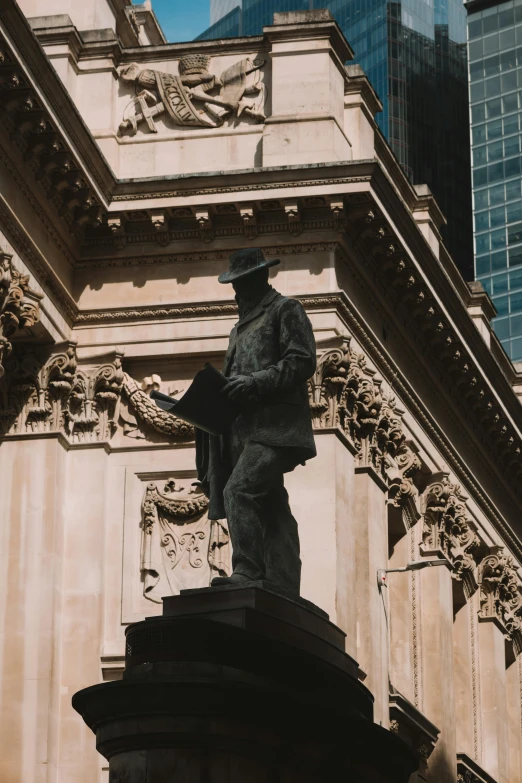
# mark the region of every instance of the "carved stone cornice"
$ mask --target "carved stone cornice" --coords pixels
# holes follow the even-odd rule
[[[367,366],[365,355],[350,348],[351,338],[345,338],[341,347],[323,352],[318,359],[316,372],[309,382],[310,403],[314,428],[318,430],[339,427],[352,445],[358,467],[372,467],[384,478],[387,456],[396,454],[404,439],[401,421],[393,396],[382,388],[382,381]]]
[[[513,642],[518,653],[522,651],[522,602],[521,585],[513,558],[501,547],[494,547],[489,555],[484,558],[479,568],[480,604],[479,619],[483,621],[491,620],[497,623],[500,627]]]
[[[393,687],[389,697],[390,723],[390,731],[398,735],[411,749],[419,761],[418,775],[420,780],[427,780],[428,760],[436,744],[440,730],[430,721],[409,701]]]
[[[55,205],[57,212],[73,232],[82,233],[86,225],[98,225],[110,198],[106,183],[93,183],[92,172],[100,167],[88,169],[80,159],[74,147],[56,120],[56,115],[61,113],[60,120],[66,120],[63,111],[54,106],[55,114],[50,111],[46,102],[41,96],[41,83],[38,90],[28,71],[19,61],[19,56],[5,37],[0,34],[0,120],[9,135],[11,143],[18,148],[26,165],[32,172],[35,182],[39,183],[48,199]],[[83,129],[85,137],[82,145],[85,149],[95,145],[92,137]],[[65,90],[56,74],[55,90],[61,92]],[[105,186],[105,192],[101,191],[100,186]],[[95,150],[90,149],[90,158]],[[24,52],[29,56],[29,48]]]
[[[423,493],[421,508],[424,518],[421,549],[424,555],[435,554],[446,558],[452,566],[452,574],[457,580],[463,581],[467,596],[473,595],[477,587],[476,573],[478,556],[482,543],[477,533],[466,506],[466,499],[459,486],[450,482],[447,475],[443,475],[440,480],[433,483]]]
[[[186,221],[186,226],[177,226],[174,218],[169,219],[162,230],[155,229],[152,223],[152,216],[146,218],[138,228],[134,223],[132,231],[127,230],[131,221],[122,221],[118,232],[112,231],[105,224],[102,230],[84,235],[83,244],[86,248],[114,248],[118,250],[129,247],[145,244],[157,244],[163,247],[181,241],[212,243],[215,240],[223,240],[235,238],[252,240],[256,238],[280,234],[289,234],[296,237],[306,232],[321,231],[343,232],[347,224],[344,217],[334,216],[318,216],[296,217],[295,213],[287,212],[282,217],[276,213],[270,221],[259,222],[257,218],[260,210],[249,201],[244,204],[238,202],[237,212],[224,225],[222,220],[218,222],[207,212],[206,216],[190,216]],[[83,266],[89,267],[98,262],[94,259],[91,263],[84,261]],[[122,257],[119,263],[129,262]],[[138,258],[134,263],[140,263]]]
[[[454,323],[434,296],[425,276],[404,247],[404,242],[396,234],[369,196],[366,204],[360,200],[355,203],[348,231],[358,254],[371,270],[373,282],[393,305],[396,316],[404,317],[411,333],[416,335],[419,350],[423,350],[440,369],[448,393],[453,396],[456,406],[474,426],[474,431],[482,437],[484,446],[520,490],[522,485],[519,479],[522,472],[522,430],[513,423],[520,419],[519,405],[512,393],[506,401],[513,412],[513,416],[502,406],[484,371],[486,364],[495,377],[495,385],[499,386],[506,382],[498,366],[492,367],[493,357],[484,355],[483,341],[477,331],[471,333],[469,341],[464,341]],[[480,365],[468,348],[468,344],[474,344],[483,360]],[[448,306],[456,293],[448,293]],[[441,286],[441,290],[447,287],[447,279]]]
[[[497,781],[484,770],[480,767],[478,763],[471,758],[464,752],[459,752],[457,755],[457,783],[497,783]]]
[[[38,91],[45,101],[44,120],[48,118],[47,106],[49,106],[60,124],[59,132],[70,149],[75,151],[85,164],[84,168],[96,189],[106,198],[109,198],[113,178],[106,162],[100,154],[98,146],[89,132],[79,113],[74,107],[67,89],[44,51],[37,41],[25,16],[17,4],[9,2],[1,5],[0,12],[0,27],[5,33],[2,37],[1,47],[4,58],[0,83],[4,84],[4,73],[7,78],[7,91],[26,89],[30,100],[37,94],[33,86],[38,85]],[[5,91],[2,86],[1,92],[5,96]]]
[[[39,310],[43,295],[32,290],[29,285],[29,275],[24,275],[16,270],[12,264],[12,257],[0,250],[0,379],[4,374],[3,360],[10,354],[12,347],[10,340],[18,332],[26,327],[34,326],[39,320],[40,315]]]

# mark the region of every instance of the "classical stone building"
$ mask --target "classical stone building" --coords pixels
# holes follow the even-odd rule
[[[272,270],[277,289],[302,301],[315,327],[319,368],[309,386],[319,456],[287,477],[302,542],[303,596],[321,606],[346,633],[346,649],[359,663],[360,677],[375,695],[375,719],[410,742],[420,760],[416,781],[517,783],[522,780],[522,555],[521,524],[522,374],[509,362],[489,324],[495,310],[481,286],[465,284],[439,238],[444,219],[427,187],[410,185],[373,121],[380,104],[360,67],[347,65],[352,50],[327,12],[278,15],[260,37],[166,45],[148,3],[132,7],[127,0],[5,0],[0,7],[0,502],[1,506],[0,775],[2,783],[92,783],[108,776],[91,734],[71,706],[71,695],[82,687],[121,676],[126,624],[160,612],[160,599],[187,586],[207,586],[213,574],[228,572],[230,553],[226,520],[211,524],[195,476],[192,428],[154,408],[146,392],[154,384],[167,393],[184,390],[205,360],[220,364],[237,313],[231,289],[216,282],[232,250],[254,244],[283,262]],[[426,560],[442,560],[442,567],[390,573],[379,587],[376,572]]]

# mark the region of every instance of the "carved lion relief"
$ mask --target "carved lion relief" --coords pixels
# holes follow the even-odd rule
[[[163,596],[178,594],[182,589],[208,587],[213,576],[228,575],[231,571],[230,562],[231,556],[229,535],[225,521],[212,521],[208,519],[208,499],[197,482],[188,485],[169,479],[160,490],[156,482],[151,482],[147,485],[143,501],[141,561],[140,567],[144,598],[159,604]]]
[[[119,130],[120,134],[137,133],[139,123],[146,124],[150,132],[157,133],[155,118],[165,113],[176,125],[193,128],[219,127],[230,117],[241,119],[243,113],[258,122],[265,121],[264,107],[267,89],[261,78],[260,70],[266,61],[259,59],[242,59],[218,75],[210,73],[209,68],[211,58],[202,54],[188,54],[179,60],[179,76],[143,67],[135,62],[120,68],[119,73],[121,81],[135,84],[137,94],[127,106]]]

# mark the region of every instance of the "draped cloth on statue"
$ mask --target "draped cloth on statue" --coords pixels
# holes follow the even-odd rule
[[[216,127],[216,123],[206,116],[197,111],[188,95],[187,89],[183,84],[180,77],[163,72],[155,71],[157,85],[163,104],[174,121],[180,125],[198,127]]]

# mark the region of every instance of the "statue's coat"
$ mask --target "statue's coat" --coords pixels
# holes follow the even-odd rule
[[[247,439],[274,446],[288,448],[291,454],[290,469],[316,455],[309,404],[307,381],[313,375],[316,365],[316,349],[312,326],[300,302],[286,298],[271,288],[255,308],[240,320],[232,330],[223,370],[224,375],[251,375],[255,381],[256,397],[240,416],[236,425]],[[209,518],[214,519],[225,518],[223,491],[231,472],[225,436],[211,436],[197,429],[196,434],[196,457],[199,479],[210,496]]]

